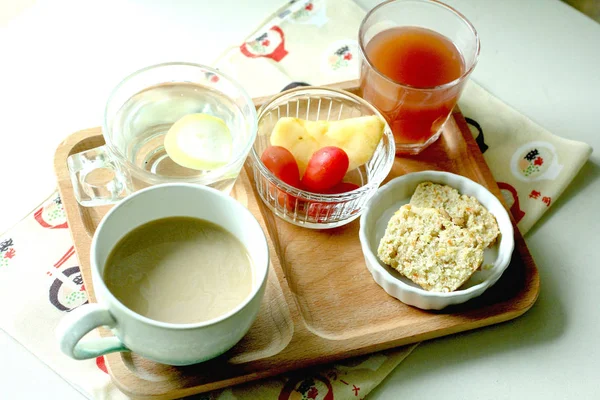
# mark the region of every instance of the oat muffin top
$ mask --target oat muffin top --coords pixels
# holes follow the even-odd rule
[[[482,244],[484,248],[491,246],[499,236],[500,231],[495,217],[472,196],[462,195],[455,189],[449,186],[428,182],[422,182],[416,189],[410,201],[411,205],[424,208],[437,208],[446,212],[455,224],[471,231]]]
[[[440,292],[450,292],[459,288],[482,265],[484,249],[481,242],[471,230],[462,228],[456,224],[443,212],[437,209],[416,207],[410,204],[401,207],[388,222],[385,234],[381,240],[378,249],[378,257],[383,261],[426,290]]]

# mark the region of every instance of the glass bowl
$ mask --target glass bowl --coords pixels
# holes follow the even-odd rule
[[[376,108],[361,98],[346,91],[320,87],[301,87],[284,92],[272,98],[258,110],[258,134],[250,153],[250,158],[256,190],[265,205],[280,218],[293,224],[313,229],[327,229],[344,225],[358,218],[363,211],[367,202],[374,194],[391,169],[394,161],[395,149],[392,131]],[[326,194],[314,193],[293,187],[280,180],[266,168],[260,159],[261,154],[270,144],[270,135],[278,119],[284,117],[295,117],[307,120],[337,120],[372,115],[377,115],[385,124],[384,134],[370,160],[365,164],[347,173],[343,181],[355,183],[360,188],[340,194]]]

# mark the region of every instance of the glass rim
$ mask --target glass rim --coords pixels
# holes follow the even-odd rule
[[[361,23],[359,28],[358,39],[359,47],[363,60],[379,75],[393,84],[419,91],[427,91],[445,89],[455,86],[468,77],[474,69],[478,62],[480,51],[480,44],[479,35],[477,31],[470,21],[461,13],[454,8],[438,0],[387,0],[374,7],[366,14]],[[475,39],[476,47],[474,59],[470,67],[463,72],[459,77],[449,82],[440,85],[425,87],[416,86],[400,82],[388,77],[372,64],[366,53],[365,44],[363,38],[365,29],[365,25],[367,21],[375,12],[392,3],[418,3],[431,5],[440,7],[445,9],[453,14],[466,24],[469,29],[472,33]]]
[[[165,62],[144,67],[133,72],[124,77],[112,90],[109,95],[105,104],[102,125],[103,135],[106,143],[105,144],[112,154],[119,157],[119,161],[123,163],[128,169],[147,177],[149,181],[188,182],[201,182],[206,181],[223,176],[226,171],[239,162],[240,158],[245,154],[247,155],[252,146],[257,134],[258,121],[256,108],[252,99],[243,87],[236,81],[223,72],[202,64],[186,62]],[[148,71],[167,67],[191,67],[195,69],[200,69],[214,74],[224,79],[236,89],[249,107],[250,113],[250,137],[247,144],[235,154],[228,163],[216,169],[210,170],[198,177],[189,177],[163,176],[147,171],[131,162],[127,157],[112,144],[112,138],[107,134],[113,130],[108,127],[108,109],[111,102],[116,96],[119,91],[131,80],[140,75]],[[166,81],[160,83],[174,82],[179,82],[179,80],[171,81]]]

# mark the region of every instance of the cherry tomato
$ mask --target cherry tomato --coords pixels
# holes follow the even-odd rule
[[[285,207],[286,208],[288,212],[293,213],[296,205],[296,201],[297,199],[296,197],[286,193],[283,191],[278,189],[277,195],[278,193],[277,201],[279,206],[281,207]]]
[[[330,214],[333,214],[334,210],[333,205],[329,208],[323,203],[313,203],[309,205],[308,213],[308,217],[318,222],[325,222]]]
[[[300,175],[297,163],[292,153],[283,147],[279,146],[268,146],[261,155],[261,160],[268,170],[269,169],[277,178],[290,185],[296,187],[300,187]]]
[[[345,151],[340,148],[333,146],[328,146],[320,149],[312,155],[308,163],[306,170],[302,179],[302,184],[307,190],[315,192],[321,192],[331,188],[340,183],[347,171],[349,164],[349,159]]]
[[[261,156],[261,160],[266,167],[279,179],[288,184],[295,187],[300,187],[300,178],[299,169],[295,159],[289,151],[283,147],[279,146],[270,146],[265,150]],[[293,212],[296,202],[296,198],[273,186],[271,189],[277,191],[277,202],[280,207],[285,207],[289,212]]]
[[[349,182],[341,182],[331,188],[321,192],[321,193],[326,194],[339,194],[349,192],[355,190],[359,188],[359,186],[353,183]]]
[[[336,203],[327,203],[315,202],[309,205],[308,212],[308,217],[317,221],[318,222],[325,222],[330,215],[334,213]],[[344,193],[355,190],[359,188],[359,186],[353,183],[347,182],[341,182],[333,187],[320,193],[327,194],[339,194]]]

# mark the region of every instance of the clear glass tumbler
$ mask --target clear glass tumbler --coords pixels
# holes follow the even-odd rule
[[[359,32],[359,42],[362,56],[360,86],[360,95],[379,109],[385,116],[394,133],[397,154],[417,154],[439,138],[444,126],[459,98],[468,77],[476,65],[480,48],[478,34],[470,22],[456,10],[436,0],[391,0],[378,5],[367,14],[361,24]]]
[[[228,193],[232,188],[256,137],[257,131],[257,113],[251,98],[238,83],[218,71],[206,66],[187,63],[168,63],[148,67],[131,74],[118,84],[111,94],[106,105],[102,130],[106,145],[69,156],[67,160],[76,199],[83,206],[92,206],[115,203],[129,194],[148,186],[170,182],[186,182],[210,186]],[[182,117],[194,113],[210,114],[223,120],[233,136],[233,149],[230,161],[224,166],[210,170],[195,170],[178,165],[167,154],[164,147],[164,139],[171,126]]]

